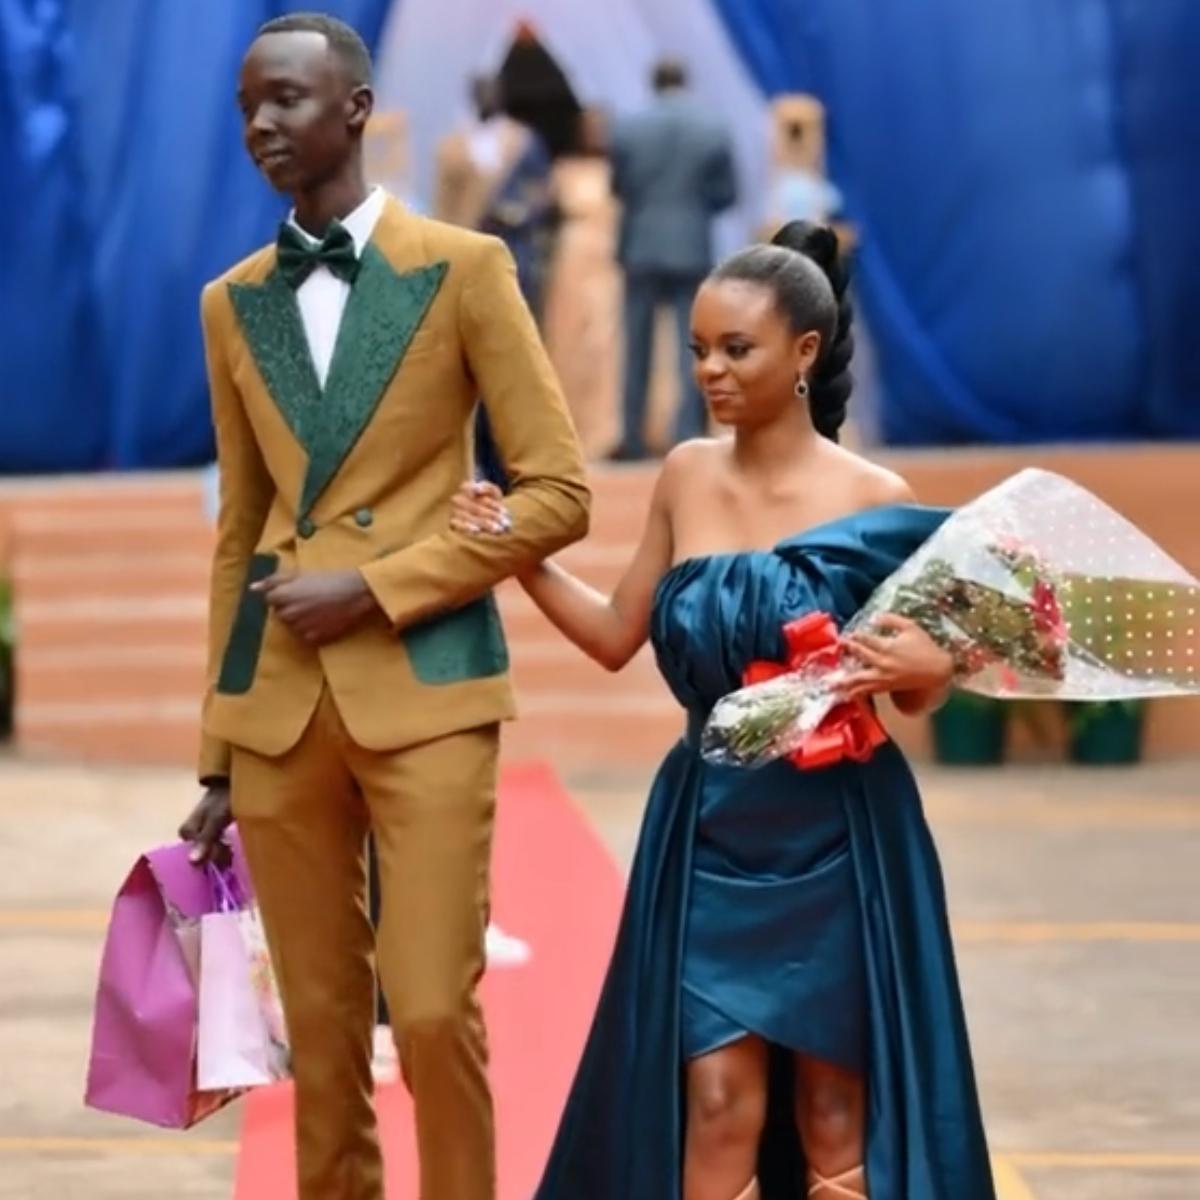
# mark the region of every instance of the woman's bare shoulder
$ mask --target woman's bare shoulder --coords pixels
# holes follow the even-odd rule
[[[671,490],[696,484],[705,479],[711,479],[726,461],[728,452],[726,444],[715,438],[696,438],[678,444],[669,451],[664,458],[659,478],[660,487]]]
[[[875,507],[893,504],[910,504],[916,502],[916,496],[910,484],[898,473],[846,448],[834,445],[832,449],[840,460],[839,464],[862,507]]]

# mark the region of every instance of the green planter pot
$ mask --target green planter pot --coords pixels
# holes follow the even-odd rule
[[[953,692],[944,705],[931,716],[934,752],[938,763],[959,766],[987,766],[1001,763],[1004,757],[1008,715],[1006,706],[1002,703],[966,693]]]
[[[1137,702],[1115,701],[1073,705],[1068,714],[1070,734],[1069,757],[1072,762],[1082,765],[1129,765],[1141,762],[1145,707]]]

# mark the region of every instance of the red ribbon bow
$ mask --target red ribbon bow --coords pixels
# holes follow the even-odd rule
[[[836,705],[796,751],[787,756],[800,769],[813,769],[834,764],[847,758],[856,762],[865,762],[888,737],[867,699],[858,699]],[[784,674],[815,667],[833,670],[841,664],[842,650],[837,626],[828,614],[816,612],[789,622],[782,628],[787,648],[787,659],[783,664],[760,660],[748,664],[742,683],[746,686],[764,682]]]

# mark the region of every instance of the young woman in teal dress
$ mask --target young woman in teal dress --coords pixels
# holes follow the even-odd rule
[[[721,265],[700,289],[693,310],[695,373],[715,419],[735,436],[680,444],[663,462],[640,547],[612,597],[603,596],[550,561],[520,582],[561,632],[602,665],[618,671],[650,638],[665,679],[686,712],[686,734],[666,757],[651,791],[609,974],[537,1200],[994,1200],[948,925],[940,869],[913,778],[900,751],[888,741],[869,760],[804,771],[784,760],[756,770],[709,764],[698,753],[698,734],[717,699],[740,686],[747,663],[784,658],[783,625],[804,612],[825,611],[842,624],[937,527],[947,513],[918,506],[904,480],[836,445],[850,390],[850,314],[835,239],[827,229],[793,222],[770,244],[747,249]],[[915,626],[896,619],[886,631],[850,639],[859,695],[887,693],[910,714],[938,703],[951,678],[952,662]],[[453,527],[474,536],[511,536],[498,490],[466,484],[454,502]]]

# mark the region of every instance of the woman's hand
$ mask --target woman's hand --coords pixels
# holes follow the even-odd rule
[[[909,619],[885,613],[874,621],[869,632],[860,632],[843,637],[843,645],[849,657],[847,684],[843,692],[846,699],[855,699],[879,693],[915,694],[911,699],[923,701],[943,691],[952,681],[954,665],[952,656],[933,641],[925,631]],[[906,711],[927,706],[921,702],[901,705]]]
[[[511,517],[505,504],[503,492],[494,484],[484,481],[469,481],[462,484],[452,499],[450,524],[453,531],[472,536],[479,536],[487,534],[499,535],[507,533],[512,529]]]

